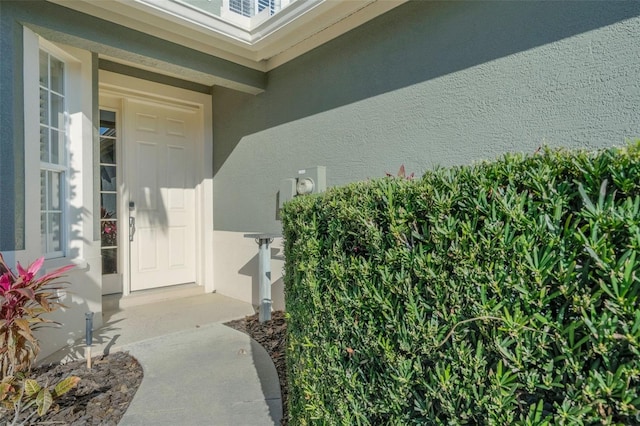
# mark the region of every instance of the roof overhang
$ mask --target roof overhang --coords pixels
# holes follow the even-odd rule
[[[402,4],[408,0],[302,0],[294,1],[275,15],[258,20],[244,21],[240,18],[231,20],[210,14],[177,0],[114,0],[106,1],[84,0],[48,0],[53,3],[188,47],[247,67],[266,72],[299,56]],[[119,61],[110,56],[109,60]]]

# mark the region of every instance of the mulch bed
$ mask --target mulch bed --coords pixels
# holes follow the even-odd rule
[[[124,414],[137,390],[143,378],[143,370],[137,360],[125,352],[118,352],[104,356],[92,358],[92,369],[87,369],[85,360],[70,362],[65,364],[42,366],[34,369],[32,377],[36,379],[40,385],[53,384],[69,376],[76,376],[81,380],[76,387],[56,401],[54,407],[42,417],[30,419],[28,425],[96,425],[115,426]],[[5,424],[13,417],[13,413],[2,412],[0,416],[0,423]],[[25,418],[27,414],[23,414],[21,418]]]

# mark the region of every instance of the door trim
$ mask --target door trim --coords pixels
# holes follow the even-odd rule
[[[100,106],[118,103],[121,107],[122,127],[123,131],[128,124],[123,120],[126,116],[127,100],[133,100],[196,110],[200,125],[195,139],[194,156],[198,161],[194,166],[196,183],[195,188],[196,243],[196,284],[203,286],[206,293],[214,292],[213,271],[213,155],[212,110],[211,95],[204,94],[148,81],[107,71],[99,70],[99,84]],[[131,289],[129,262],[128,226],[126,232],[121,234],[122,247],[123,271],[123,296],[130,295]],[[121,188],[120,212],[122,217],[128,216],[128,206],[123,205],[128,198],[127,188]],[[123,174],[122,181],[126,180]]]

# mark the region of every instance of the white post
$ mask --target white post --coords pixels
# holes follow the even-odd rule
[[[262,323],[271,319],[271,308],[272,306],[271,289],[270,245],[274,238],[280,237],[280,235],[270,234],[244,234],[244,238],[254,238],[259,247],[258,259],[259,263],[259,298],[260,302],[259,311],[259,322]]]
[[[272,303],[271,296],[271,279],[270,256],[270,238],[259,238],[259,295],[260,299],[259,322],[262,323],[271,319],[271,307]]]

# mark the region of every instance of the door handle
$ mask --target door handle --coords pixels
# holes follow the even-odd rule
[[[135,224],[135,217],[131,217],[130,215],[129,220],[129,241],[132,242],[133,242],[136,229]]]

